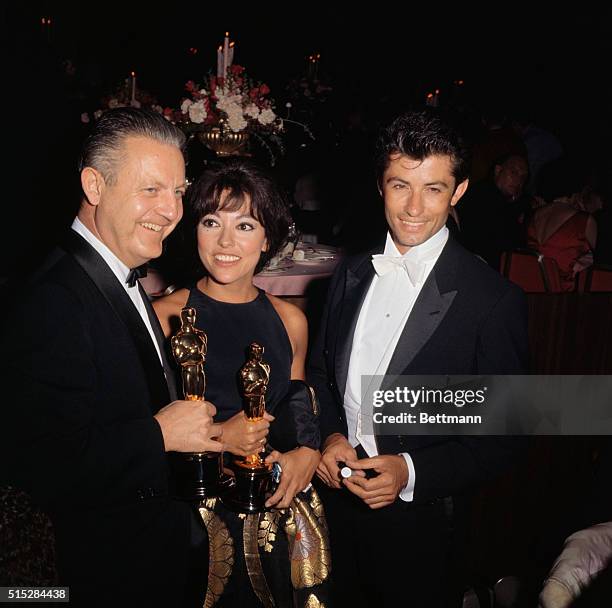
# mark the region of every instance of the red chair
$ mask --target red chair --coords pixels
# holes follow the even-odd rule
[[[584,270],[577,275],[577,288],[579,292],[612,292],[612,266],[596,265]]]
[[[501,257],[501,273],[528,293],[561,292],[561,285],[558,267],[554,259],[550,258],[545,258],[536,252],[528,250],[504,251]]]

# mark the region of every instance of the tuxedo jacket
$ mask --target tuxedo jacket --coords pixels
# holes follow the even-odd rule
[[[52,516],[57,542],[57,557],[60,582],[71,586],[71,599],[78,605],[121,605],[135,594],[133,605],[173,605],[182,590],[180,579],[190,540],[190,507],[169,497],[167,463],[161,430],[153,415],[175,397],[173,384],[169,389],[160,360],[147,328],[120,282],[101,257],[83,238],[71,230],[65,245],[54,252],[18,297],[17,309],[10,318],[2,347],[5,398],[3,416],[9,448],[9,481],[29,492]],[[159,325],[154,323],[155,332],[163,339]]]
[[[481,374],[526,374],[528,356],[526,300],[523,293],[450,237],[422,288],[406,323],[386,371],[388,375]],[[340,265],[332,279],[318,337],[312,350],[308,375],[319,399],[322,444],[331,433],[348,434],[343,403],[354,332],[361,307],[374,275],[371,253],[382,253],[382,249],[349,258]],[[487,437],[405,436],[376,435],[376,441],[380,454],[409,453],[414,463],[416,475],[414,502],[428,501],[457,494],[495,475],[515,458],[518,442],[512,438]]]

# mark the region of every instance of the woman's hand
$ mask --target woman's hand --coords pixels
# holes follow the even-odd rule
[[[235,455],[246,456],[261,452],[265,445],[265,441],[269,431],[270,422],[274,420],[274,416],[265,411],[263,420],[254,421],[248,420],[245,414],[241,411],[225,422],[221,423],[222,429],[222,435],[221,435],[224,451],[228,451]]]
[[[266,459],[266,463],[278,462],[282,469],[280,480],[277,490],[266,502],[266,507],[287,508],[297,493],[304,490],[311,481],[320,459],[320,451],[303,446],[282,454],[274,450]]]

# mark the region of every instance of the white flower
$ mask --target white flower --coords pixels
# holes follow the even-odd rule
[[[96,110],[94,113],[94,118],[97,120],[102,116],[103,112],[102,110]]]
[[[241,109],[240,111],[239,107],[237,112],[228,113],[228,125],[233,132],[239,132],[245,129],[247,125],[247,122],[242,114]]]
[[[163,113],[163,109],[162,106],[155,104],[151,106],[151,109],[155,112],[161,114]]]
[[[89,123],[90,121],[89,113],[85,112],[81,114],[81,122],[85,124]]]
[[[222,111],[226,112],[228,114],[236,108],[242,113],[241,107],[240,106],[242,99],[239,95],[222,95],[218,95],[217,108]]]
[[[204,104],[205,103],[201,100],[197,102],[192,104],[188,108],[188,112],[190,120],[194,123],[199,124],[203,122],[207,116],[207,113]]]
[[[111,109],[117,108],[118,107],[122,107],[122,106],[116,98],[111,98],[108,103],[108,107]]]
[[[245,115],[255,119],[259,116],[260,112],[260,109],[254,104],[250,104],[245,108],[244,113]]]
[[[204,89],[202,89],[199,91],[200,95],[205,96],[209,95],[208,94],[206,90]]]
[[[262,110],[257,119],[262,125],[266,125],[270,124],[276,120],[276,115],[271,109],[267,108],[267,109]]]
[[[190,106],[193,104],[193,100],[186,99],[182,102],[181,107],[181,111],[183,114],[187,114]]]

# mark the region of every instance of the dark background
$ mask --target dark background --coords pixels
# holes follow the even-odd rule
[[[269,84],[279,112],[283,116],[287,81],[304,75],[307,55],[321,52],[319,75],[334,87],[330,102],[326,105],[322,131],[336,132],[354,107],[366,112],[372,128],[403,107],[422,103],[428,91],[440,87],[442,102],[454,101],[469,106],[475,112],[492,105],[526,113],[560,137],[565,146],[586,159],[607,147],[610,128],[612,25],[610,10],[581,4],[564,10],[506,3],[489,5],[479,10],[428,3],[426,8],[394,3],[367,4],[365,9],[312,3],[219,6],[208,3],[166,3],[155,9],[149,4],[107,2],[76,5],[49,2],[9,3],[1,9],[3,37],[6,47],[3,54],[5,178],[14,188],[3,203],[5,227],[0,254],[0,276],[11,274],[20,258],[34,258],[57,237],[57,231],[71,220],[78,194],[75,165],[84,130],[79,114],[100,108],[100,98],[135,70],[139,87],[154,93],[162,105],[179,106],[186,79],[199,80],[217,64],[215,51],[227,30],[236,42],[235,63],[244,64],[253,77]],[[43,15],[53,20],[50,34],[40,25]],[[64,63],[69,59],[75,67],[74,75],[67,76]],[[452,83],[460,78],[466,83],[459,91]]]

